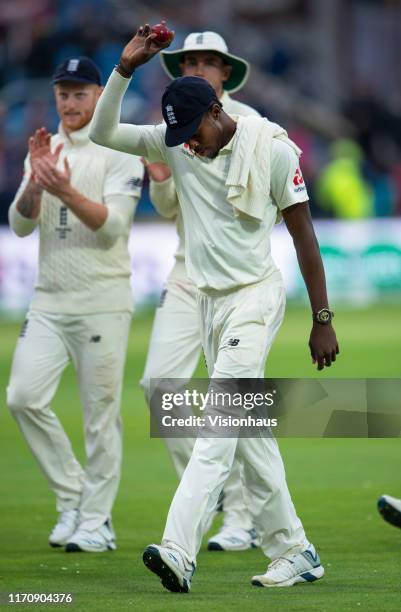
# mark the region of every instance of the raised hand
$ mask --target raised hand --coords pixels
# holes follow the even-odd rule
[[[50,145],[51,134],[43,127],[36,130],[33,136],[29,138],[28,145],[33,178],[35,178],[39,160],[47,158],[52,164],[56,165],[63,145],[59,144],[52,153]]]
[[[148,61],[161,50],[168,47],[174,38],[174,31],[171,37],[166,42],[159,42],[157,33],[152,33],[149,23],[139,27],[134,37],[128,43],[123,50],[120,60],[119,65],[128,76],[138,67]],[[164,20],[160,24],[165,25]]]
[[[37,160],[35,178],[36,181],[41,188],[54,195],[62,199],[69,193],[70,188],[71,170],[66,157],[64,160],[64,171],[58,170],[56,166],[58,160],[53,160],[49,157],[45,157]]]

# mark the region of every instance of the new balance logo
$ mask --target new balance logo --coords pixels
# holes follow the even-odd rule
[[[129,187],[141,187],[143,182],[142,179],[141,179],[137,177],[131,177],[126,181],[126,185]]]
[[[178,560],[172,553],[168,552],[169,557],[176,563],[177,566],[179,562],[178,561]]]
[[[227,343],[228,346],[238,346],[240,339],[234,338],[230,339],[229,339]]]
[[[90,340],[91,343],[99,343],[101,340],[101,336],[99,335],[95,335],[91,337]]]

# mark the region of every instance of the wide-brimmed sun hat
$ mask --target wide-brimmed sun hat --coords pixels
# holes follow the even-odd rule
[[[222,37],[215,32],[207,31],[199,33],[192,33],[187,36],[184,42],[183,48],[171,51],[167,50],[161,51],[160,56],[161,62],[163,67],[172,80],[181,76],[180,63],[182,63],[184,53],[200,51],[204,52],[209,51],[216,53],[222,57],[226,63],[232,66],[231,76],[223,84],[223,88],[228,92],[234,92],[242,88],[248,78],[250,69],[249,63],[245,60],[228,52],[227,44]]]

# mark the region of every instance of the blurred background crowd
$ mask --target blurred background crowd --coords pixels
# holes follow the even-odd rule
[[[245,88],[235,96],[253,106],[270,119],[282,124],[303,150],[302,166],[315,217],[357,219],[401,215],[401,0],[194,0],[190,2],[117,0],[0,0],[0,223],[7,223],[7,210],[20,180],[28,138],[41,124],[54,131],[58,128],[49,77],[58,64],[70,55],[87,55],[99,63],[105,80],[118,60],[122,47],[142,22],[159,23],[163,18],[176,33],[172,48],[179,48],[188,32],[214,30],[224,35],[230,51],[252,62],[251,76]],[[160,98],[168,80],[157,59],[138,71],[125,101],[123,121],[140,123],[157,123],[160,119]],[[145,190],[137,215],[147,218],[154,213]]]

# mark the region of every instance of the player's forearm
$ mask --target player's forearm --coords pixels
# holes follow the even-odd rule
[[[10,227],[18,236],[22,237],[31,234],[37,226],[39,221],[42,191],[31,178],[20,196],[16,198],[10,207],[8,215]]]
[[[56,196],[90,229],[95,231],[102,227],[106,221],[108,214],[108,210],[103,204],[97,203],[87,198],[79,192],[69,185],[61,192]]]
[[[147,151],[142,140],[140,132],[135,125],[121,124],[120,121],[122,101],[131,79],[122,77],[116,70],[113,70],[98,102],[91,124],[89,136],[92,141],[100,145],[124,152],[141,156],[147,156]]]
[[[294,244],[300,269],[307,289],[311,305],[312,311],[316,312],[323,308],[328,308],[328,300],[325,275],[323,264],[320,253],[318,243],[316,237],[313,233],[308,240],[294,240]]]
[[[293,239],[299,265],[308,293],[312,309],[314,312],[319,310],[328,306],[328,301],[324,269],[317,240],[311,218],[308,202],[304,202],[289,207],[283,210],[283,215],[287,228]]]
[[[98,235],[106,239],[110,244],[116,241],[118,237],[127,234],[132,223],[136,207],[140,197],[136,197],[125,195],[116,195],[114,196],[106,196],[105,203],[108,210],[108,215],[106,221],[98,230]]]
[[[16,207],[19,213],[24,217],[31,220],[34,220],[38,218],[40,213],[40,208],[41,198],[43,191],[39,186],[35,184],[34,180],[31,178],[28,183],[25,189],[21,195],[18,199],[16,203]]]
[[[169,176],[169,178],[161,182],[150,180],[150,191],[149,193],[151,201],[160,215],[167,218],[171,218],[177,215],[179,204],[174,182],[173,178]]]

